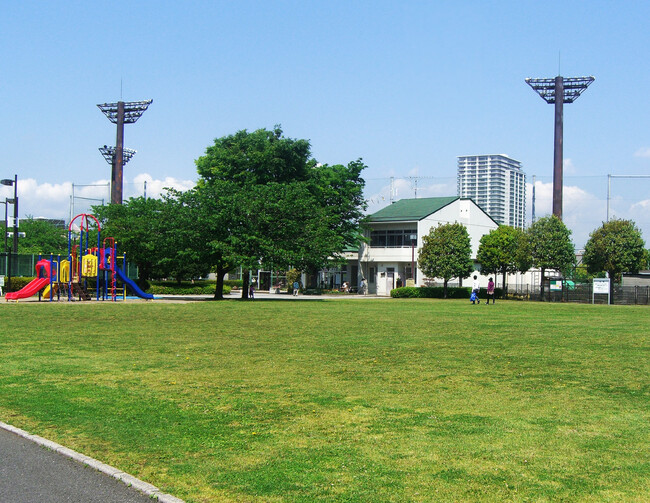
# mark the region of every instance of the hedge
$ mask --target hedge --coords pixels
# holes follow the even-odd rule
[[[192,285],[182,284],[180,287],[174,284],[160,285],[153,284],[146,292],[156,295],[213,295],[215,292],[215,284],[207,285]],[[231,292],[231,287],[224,285],[223,288],[223,294],[226,295]]]
[[[12,291],[13,292],[20,290],[30,282],[36,278],[34,277],[24,277],[20,276],[11,278],[11,288],[7,289],[9,281],[8,277],[5,276],[5,286],[2,288],[4,293]]]
[[[444,298],[444,287],[402,287],[391,290],[390,295],[394,298]],[[469,299],[471,292],[471,287],[447,287],[447,298],[454,299]],[[480,299],[487,299],[487,289],[481,288],[479,294]],[[502,289],[495,287],[495,297],[501,299]]]
[[[182,282],[180,285],[176,282],[152,281],[143,286],[144,291],[156,295],[214,295],[216,285],[215,281],[204,280],[202,281],[197,281],[193,284],[190,282]],[[18,291],[30,282],[36,278],[33,277],[11,277],[11,291]],[[89,278],[88,283],[89,290],[95,290],[95,282],[94,278]],[[223,290],[223,295],[227,295],[232,291],[230,286],[224,285]]]

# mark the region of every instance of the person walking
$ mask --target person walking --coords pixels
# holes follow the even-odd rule
[[[473,277],[472,292],[475,296],[476,302],[476,304],[480,304],[479,294],[480,286],[479,279],[478,281],[477,275],[474,275]],[[474,304],[474,301],[472,301],[472,304]]]
[[[490,298],[492,298],[492,302],[494,305],[495,301],[495,283],[494,283],[492,278],[490,277],[488,282],[487,289],[487,298],[486,303],[488,306],[490,302]]]
[[[300,287],[299,283],[298,281],[294,281],[293,286],[293,296],[298,296],[299,287]]]
[[[254,299],[254,295],[255,291],[254,285],[255,284],[251,283],[249,289],[249,297],[250,299]]]

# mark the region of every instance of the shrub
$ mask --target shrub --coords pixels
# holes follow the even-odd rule
[[[228,286],[233,289],[241,289],[243,284],[243,280],[239,279],[241,280],[224,280],[224,286]]]
[[[443,298],[444,292],[444,287],[402,287],[391,290],[390,297],[397,298]],[[469,299],[471,292],[471,287],[448,287],[447,292],[447,298],[460,299]],[[482,299],[487,299],[487,292],[485,288],[481,288],[478,296]],[[498,288],[495,291],[495,298],[501,298],[502,294],[502,289]]]
[[[182,282],[179,284],[174,281],[153,281],[147,292],[156,295],[210,295],[214,294],[216,286],[216,282],[212,280],[200,280],[193,283],[189,282]],[[232,288],[228,285],[224,284],[223,291],[224,294],[229,294]]]
[[[36,278],[34,277],[29,277],[20,276],[16,277],[11,277],[11,288],[7,290],[8,283],[9,281],[7,277],[5,277],[5,286],[2,288],[5,293],[10,291],[14,292],[20,290],[30,282]]]
[[[193,284],[190,282],[183,282],[179,285],[177,282],[156,281],[146,282],[150,286],[143,291],[156,295],[213,295],[216,287],[216,281],[204,280],[206,281],[197,281]],[[11,291],[17,291],[21,289],[31,281],[35,279],[34,277],[11,277]],[[94,292],[96,288],[96,282],[95,278],[87,278],[87,287],[89,291]],[[224,295],[230,294],[231,290],[230,286],[224,284],[223,291]],[[3,287],[3,291],[6,291]]]

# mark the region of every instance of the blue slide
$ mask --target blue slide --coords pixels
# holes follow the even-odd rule
[[[136,283],[131,280],[119,267],[116,267],[116,272],[121,281],[126,285],[128,285],[138,297],[153,300],[154,296],[150,294],[144,292],[138,287]]]

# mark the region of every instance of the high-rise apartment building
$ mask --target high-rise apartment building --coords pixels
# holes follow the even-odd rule
[[[505,155],[472,155],[472,156],[458,156],[458,174],[457,183],[459,196],[470,198],[496,221],[500,224],[521,228],[525,228],[525,205],[526,177],[521,168],[521,163]]]

